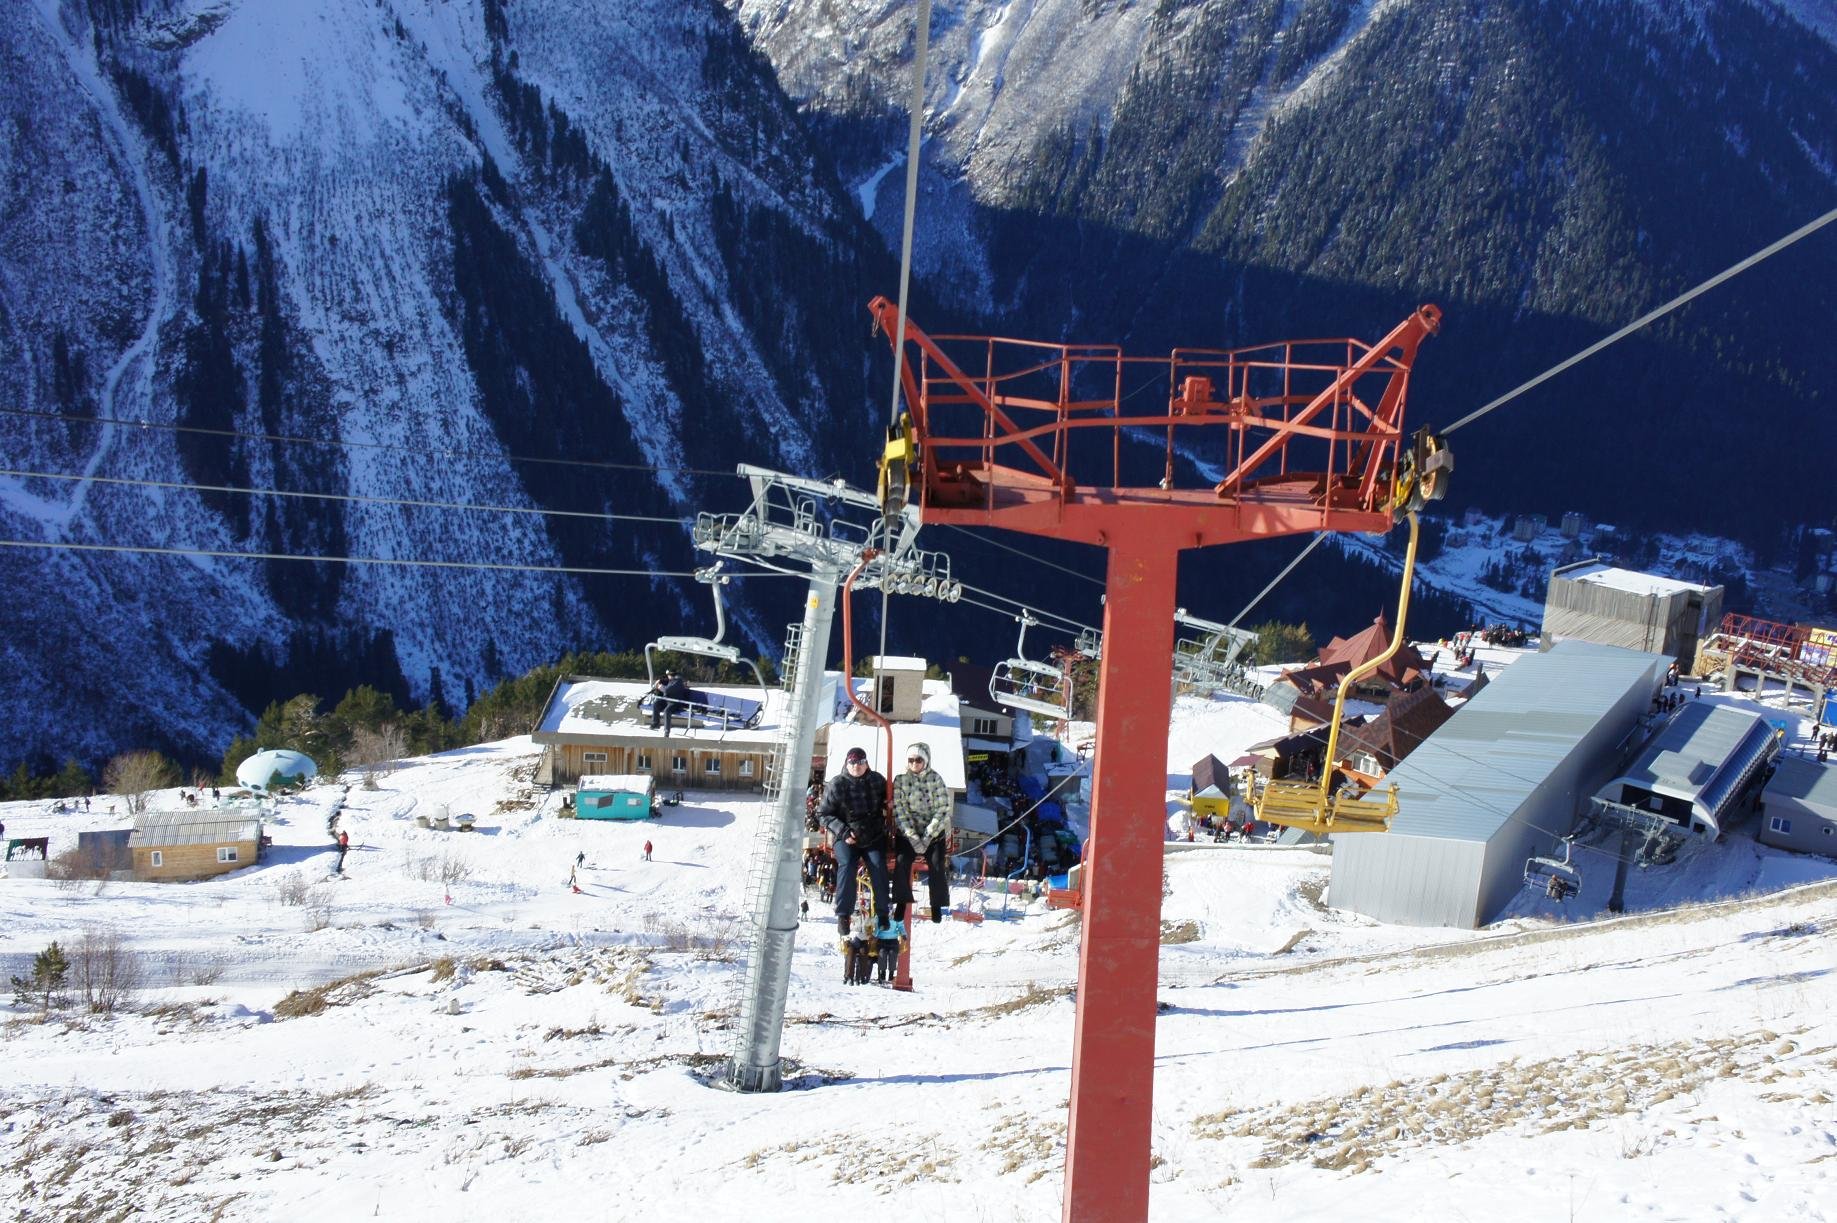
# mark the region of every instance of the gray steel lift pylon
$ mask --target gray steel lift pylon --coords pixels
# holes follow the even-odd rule
[[[962,587],[950,579],[948,557],[912,547],[919,526],[915,507],[888,520],[874,497],[844,484],[804,479],[742,464],[738,472],[751,480],[754,500],[741,514],[699,515],[694,530],[695,547],[719,556],[809,577],[804,620],[789,635],[784,679],[788,710],[767,781],[767,806],[747,883],[747,910],[753,937],[740,987],[733,1053],[724,1075],[724,1084],[742,1092],[775,1091],[782,1085],[780,1049],[792,958],[800,916],[805,781],[810,773],[816,730],[822,719],[823,678],[838,589],[843,578],[870,548],[878,553],[855,584],[955,601]]]

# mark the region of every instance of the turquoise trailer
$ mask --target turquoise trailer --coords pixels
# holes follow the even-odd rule
[[[579,780],[574,798],[575,816],[580,819],[623,820],[641,820],[651,817],[654,779],[645,775],[596,775],[583,777]]]

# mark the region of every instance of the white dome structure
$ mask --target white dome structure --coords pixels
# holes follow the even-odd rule
[[[265,792],[274,784],[304,781],[317,775],[317,766],[310,757],[300,752],[287,749],[271,749],[258,752],[245,759],[238,767],[236,773],[238,783],[250,789]]]

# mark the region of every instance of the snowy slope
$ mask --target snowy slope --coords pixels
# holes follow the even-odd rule
[[[691,1200],[707,1218],[807,1219],[813,1209],[919,1212],[945,1218],[1046,1217],[1058,1208],[1077,945],[1076,918],[1031,907],[1008,921],[918,927],[912,994],[842,986],[832,927],[817,904],[797,944],[785,1045],[791,1091],[758,1098],[712,1089],[728,1046],[737,968],[731,943],[760,804],[737,796],[698,792],[658,821],[634,825],[563,822],[527,783],[537,751],[524,739],[407,763],[371,789],[320,785],[278,807],[269,861],[201,884],[82,884],[0,878],[0,943],[12,972],[48,941],[113,926],[149,955],[155,984],[135,1012],[39,1024],[12,1012],[0,1088],[0,1132],[15,1155],[0,1167],[0,1187],[23,1220],[62,1218],[96,1195],[165,1218],[383,1217],[420,1220],[578,1215],[655,1219]],[[1837,928],[1837,868],[1744,844],[1738,857],[1808,867],[1820,882],[1717,899],[1747,879],[1703,870],[1658,909],[1636,880],[1628,917],[1566,926],[1522,919],[1485,933],[1392,929],[1320,908],[1326,860],[1306,851],[1210,846],[1169,854],[1164,916],[1198,937],[1162,948],[1151,1218],[1545,1219],[1555,1209],[1586,1218],[1822,1219],[1837,1136],[1828,1090],[1837,1040],[1830,931]],[[1180,702],[1169,757],[1205,744],[1230,752],[1260,730],[1241,703]],[[0,807],[10,835],[52,835],[54,852],[108,815],[52,816],[38,803]],[[327,881],[324,818],[341,803],[353,841],[346,880]],[[421,829],[416,815],[477,814],[477,834]],[[305,904],[283,903],[284,884],[297,876]],[[564,881],[583,851],[580,894]]]

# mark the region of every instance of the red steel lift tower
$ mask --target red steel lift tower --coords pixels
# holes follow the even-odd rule
[[[1403,427],[1408,376],[1420,342],[1438,328],[1440,311],[1425,304],[1374,345],[1351,339],[1292,341],[1239,350],[1180,349],[1165,357],[1130,358],[1115,346],[1055,344],[990,337],[928,336],[907,319],[901,384],[910,417],[889,439],[888,454],[924,522],[999,528],[1102,546],[1108,553],[1092,818],[1084,892],[1063,1211],[1067,1223],[1147,1219],[1165,807],[1165,773],[1179,554],[1184,550],[1312,531],[1386,532],[1393,526],[1392,485],[1408,450]],[[1208,487],[1177,488],[1176,444],[1189,459],[1226,474]],[[879,297],[868,308],[889,339],[899,334],[897,307]]]

